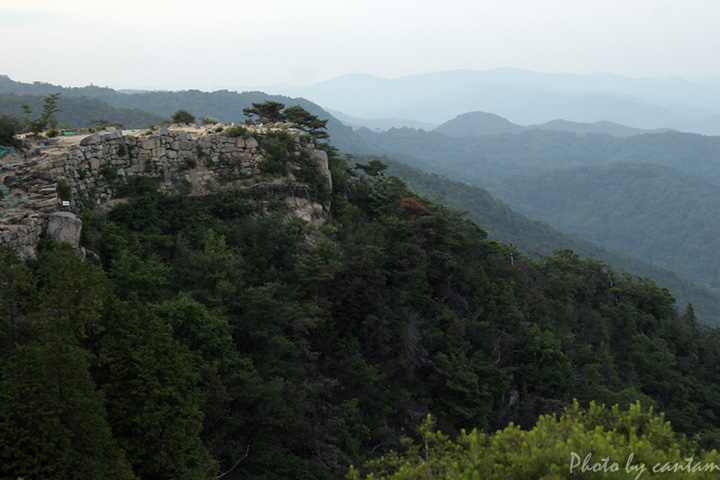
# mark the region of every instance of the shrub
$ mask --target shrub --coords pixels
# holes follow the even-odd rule
[[[219,121],[218,119],[206,116],[207,117],[202,117],[200,120],[202,121],[204,125],[214,125],[219,123]]]
[[[100,172],[110,184],[111,183],[118,178],[118,169],[110,165],[104,165],[100,170]]]
[[[59,132],[55,129],[51,129],[46,132],[46,136],[49,138],[53,138],[57,136],[58,136]]]
[[[159,189],[160,180],[155,178],[143,176],[137,176],[133,175],[126,178],[124,183],[117,189],[117,196],[122,198],[138,196],[155,193]]]
[[[62,201],[70,201],[72,197],[72,190],[70,185],[64,180],[59,180],[56,187],[58,195]]]
[[[250,134],[249,130],[244,127],[240,126],[231,126],[226,130],[226,134],[229,136],[234,137],[242,136],[243,138],[247,138],[251,135]]]
[[[22,124],[21,120],[14,116],[2,114],[0,112],[0,144],[5,145],[11,145],[15,143],[14,136],[21,131]]]
[[[183,123],[190,124],[195,121],[195,116],[190,113],[186,110],[180,109],[172,115],[171,119],[173,123]]]
[[[653,468],[653,473],[677,472],[672,475],[658,477],[694,479],[716,478],[719,461],[717,451],[699,452],[683,435],[675,433],[662,414],[655,414],[652,408],[644,410],[638,402],[623,412],[617,405],[609,409],[592,402],[587,410],[581,408],[576,401],[560,416],[541,416],[532,430],[524,430],[512,424],[505,429],[491,434],[482,433],[477,430],[468,433],[464,430],[455,442],[435,428],[434,422],[429,418],[420,427],[421,443],[408,439],[403,442],[406,452],[402,454],[392,451],[378,460],[368,462],[366,466],[371,475],[363,476],[352,466],[346,478],[355,480],[366,479],[407,480],[421,478],[466,479],[553,478],[646,478],[640,474]],[[706,469],[688,470],[689,464]]]

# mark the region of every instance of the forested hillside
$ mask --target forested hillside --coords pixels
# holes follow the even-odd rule
[[[675,169],[651,164],[619,163],[597,167],[577,167],[557,170],[536,176],[509,177],[489,188],[494,193],[503,192],[503,196],[517,211],[546,222],[563,231],[572,232],[606,247],[622,251],[630,255],[668,268],[687,278],[716,288],[720,288],[720,186],[704,179]]]
[[[58,126],[65,125],[70,128],[76,128],[93,127],[97,125],[115,124],[125,128],[146,128],[150,124],[158,124],[167,118],[136,108],[120,108],[111,106],[95,98],[60,96],[55,104],[60,110],[55,116]],[[0,112],[20,118],[25,116],[22,106],[27,104],[34,113],[42,112],[45,97],[37,95],[0,94]]]
[[[133,195],[107,212],[85,212],[82,243],[90,253],[85,262],[69,249],[47,245],[36,262],[21,264],[9,248],[1,251],[0,445],[0,476],[14,478],[237,478],[341,478],[353,463],[365,472],[365,463],[401,446],[429,414],[453,438],[462,428],[492,432],[513,423],[531,429],[541,414],[560,412],[577,398],[583,407],[593,400],[625,407],[636,400],[665,412],[676,431],[699,436],[698,448],[718,446],[720,419],[720,348],[716,331],[698,324],[692,308],[678,312],[670,293],[649,280],[619,273],[567,250],[534,262],[512,246],[487,240],[485,231],[461,216],[416,195],[376,159],[348,170],[340,157],[330,155],[333,189],[326,225],[318,229],[293,216],[282,194],[229,189],[201,197],[161,194],[150,181],[132,181],[125,190]],[[668,448],[689,444],[660,424]]]
[[[157,91],[125,94],[106,87],[89,86],[80,88],[67,88],[40,82],[29,84],[14,81],[5,76],[0,76],[0,93],[16,94],[11,96],[0,95],[0,112],[14,114],[20,117],[22,112],[17,101],[20,95],[31,105],[42,105],[42,99],[51,94],[60,93],[61,102],[68,102],[68,106],[81,105],[84,109],[79,109],[76,116],[61,112],[57,116],[61,123],[69,122],[73,128],[84,127],[98,114],[98,110],[105,112],[108,121],[122,124],[128,127],[143,128],[148,126],[147,118],[156,123],[169,119],[178,109],[184,109],[198,118],[205,117],[214,118],[224,123],[241,123],[245,120],[242,114],[243,109],[252,107],[252,103],[261,103],[265,101],[274,101],[289,105],[299,105],[312,114],[328,120],[327,127],[335,145],[345,151],[371,151],[353,133],[351,128],[344,125],[326,112],[320,106],[301,98],[294,99],[277,95],[270,95],[260,92],[246,92],[240,93],[224,90],[212,92],[203,92],[198,90],[176,91]],[[146,117],[128,117],[127,112],[131,111],[138,115],[141,109]],[[122,110],[113,110],[109,105]],[[65,110],[63,104],[59,104],[61,109]],[[64,115],[68,115],[66,121]]]
[[[515,124],[500,116],[483,112],[469,112],[458,116],[438,126],[433,130],[444,135],[457,137],[468,136],[498,135],[505,133],[512,133],[516,134],[532,130],[549,130],[569,132],[580,134],[606,134],[616,137],[626,137],[646,133],[659,133],[659,130],[646,130],[629,127],[608,121],[600,121],[592,123],[575,122],[557,119],[542,124],[525,126]]]
[[[514,134],[456,137],[450,137],[434,132],[405,128],[376,133],[360,128],[356,133],[369,145],[388,153],[395,152],[411,155],[426,161],[439,172],[481,185],[489,178],[534,174],[572,166],[594,166],[620,162],[643,163],[653,163],[676,168],[720,184],[720,171],[716,167],[720,152],[720,138],[677,132],[638,135],[624,138],[592,134],[580,135],[569,132],[535,130]]]
[[[514,245],[522,252],[531,257],[538,258],[551,255],[558,249],[570,249],[584,257],[592,258],[606,263],[612,268],[619,271],[629,271],[641,276],[647,276],[671,291],[680,305],[693,304],[699,320],[703,323],[716,326],[720,324],[720,295],[714,290],[699,285],[655,264],[611,250],[573,234],[564,233],[551,227],[546,223],[529,218],[492,196],[488,191],[476,186],[456,181],[434,174],[430,174],[383,156],[382,161],[388,165],[388,172],[400,177],[417,193],[460,212],[488,232],[489,238]],[[553,185],[560,190],[527,195],[537,203],[543,201],[545,194],[549,198],[567,198],[567,187],[574,184],[571,177],[564,185]],[[511,178],[507,179],[508,185],[496,186],[495,191],[502,189],[505,193],[531,191],[530,187],[522,184],[522,179],[529,182],[532,178]],[[656,222],[638,235],[647,240],[663,241],[666,237],[653,230],[660,225],[669,230],[666,219],[655,218]],[[541,213],[532,207],[534,203],[528,200],[528,217],[543,218],[550,212],[557,212],[548,205],[549,210]],[[691,266],[698,259],[686,254],[684,249],[678,249],[673,254],[683,257]],[[598,196],[603,196],[602,189],[598,190],[586,185],[577,189],[582,192],[596,192]],[[701,228],[708,228],[716,224],[715,217],[710,216]],[[697,248],[699,255],[714,255],[713,249]],[[593,225],[600,231],[608,232],[607,223]],[[619,230],[611,229],[618,238],[622,238]],[[355,157],[354,161],[366,161],[367,157]],[[573,201],[586,205],[584,197]],[[701,265],[706,268],[715,264],[709,261]],[[621,208],[635,204],[629,199]],[[693,212],[701,212],[706,207],[698,206]],[[629,194],[636,191],[629,187],[624,192]],[[677,197],[660,188],[668,197]],[[629,169],[637,169],[641,166],[627,165]],[[633,225],[630,230],[638,232],[637,226]],[[644,185],[637,185],[639,191],[643,191]],[[601,211],[614,211],[612,206]],[[603,205],[602,198],[594,205]],[[661,209],[657,215],[665,215]],[[566,231],[577,231],[569,227]],[[686,212],[681,206],[679,212]],[[593,214],[599,210],[592,208]],[[711,189],[718,188],[710,184]],[[587,215],[593,217],[588,210]]]

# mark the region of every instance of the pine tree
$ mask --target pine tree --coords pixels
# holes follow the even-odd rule
[[[198,376],[191,357],[183,347],[173,339],[170,326],[138,305],[116,302],[107,321],[105,336],[101,343],[99,380],[107,397],[108,417],[119,444],[126,450],[129,461],[138,477],[156,479],[193,478],[207,478],[216,468],[200,438],[203,420],[201,410],[202,396],[197,387]]]
[[[45,341],[33,341],[16,349],[4,368],[3,380],[0,385],[0,477],[6,478],[79,479],[87,480],[112,478],[129,480],[135,478],[123,452],[112,437],[101,395],[96,389],[89,371],[88,353],[76,345],[75,340],[68,336],[57,336]]]

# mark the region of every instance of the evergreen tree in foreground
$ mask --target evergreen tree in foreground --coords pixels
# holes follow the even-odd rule
[[[17,348],[6,364],[0,390],[0,477],[7,478],[69,479],[98,480],[110,478],[121,479],[135,479],[133,473],[111,433],[101,395],[96,389],[89,371],[88,354],[76,345],[73,339],[59,336],[45,341],[34,341]]]

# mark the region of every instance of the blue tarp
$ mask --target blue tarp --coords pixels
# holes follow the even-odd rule
[[[9,154],[16,153],[16,149],[14,147],[4,146],[0,145],[0,159],[4,156]]]

